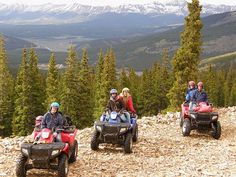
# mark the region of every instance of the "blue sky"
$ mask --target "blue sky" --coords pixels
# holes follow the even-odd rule
[[[123,4],[143,4],[155,1],[153,0],[6,0],[0,0],[0,3],[12,4],[19,3],[30,4],[28,5],[50,3],[56,4],[75,3],[75,2],[78,3],[86,5],[106,5],[117,6]],[[201,3],[206,4],[206,3],[210,4],[214,4],[219,5],[219,4],[232,5],[236,5],[236,0],[200,0]],[[172,1],[174,0],[156,0],[160,2]]]

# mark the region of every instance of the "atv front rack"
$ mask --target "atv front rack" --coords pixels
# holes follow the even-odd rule
[[[21,144],[21,151],[23,154],[25,156],[32,160],[32,166],[27,167],[30,168],[38,168],[40,169],[45,168],[43,169],[51,168],[49,161],[60,154],[60,150],[64,149],[65,143],[59,142],[53,142],[55,143],[47,144],[39,144],[25,143]]]
[[[197,112],[193,111],[191,111],[189,112],[191,117],[197,122],[200,124],[208,124],[210,123],[218,120],[218,113],[214,112],[206,113]]]

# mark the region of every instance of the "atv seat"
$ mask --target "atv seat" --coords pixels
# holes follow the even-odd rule
[[[64,126],[62,131],[65,133],[74,133],[74,132],[76,128],[76,126],[72,125],[74,126]]]
[[[73,123],[70,117],[66,115],[64,116],[63,125],[66,126],[72,126],[73,124]]]

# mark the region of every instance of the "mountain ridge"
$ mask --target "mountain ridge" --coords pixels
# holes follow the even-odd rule
[[[18,4],[8,4],[0,3],[0,23],[13,24],[30,24],[34,23],[41,24],[63,24],[81,22],[88,21],[99,15],[106,13],[114,13],[123,14],[134,13],[155,16],[166,14],[173,14],[181,16],[185,16],[188,12],[187,7],[187,2],[183,1],[167,1],[166,3],[162,2],[154,1],[153,3],[141,4],[134,4],[120,5],[116,7],[108,6],[98,6],[82,5],[78,3],[64,4],[50,4],[50,3],[38,5],[31,5],[16,3]],[[205,15],[221,13],[228,11],[232,11],[236,10],[236,6],[224,5],[220,5],[204,4],[203,7],[202,14]]]

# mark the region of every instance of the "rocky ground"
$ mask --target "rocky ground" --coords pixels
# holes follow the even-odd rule
[[[214,140],[211,136],[197,133],[196,131],[192,131],[190,137],[183,137],[179,125],[179,118],[178,113],[174,114],[160,115],[153,117],[144,117],[138,121],[139,125],[139,141],[133,145],[133,154],[124,154],[121,148],[108,145],[100,145],[100,150],[96,152],[90,150],[90,141],[93,128],[88,128],[78,132],[79,150],[79,154],[76,162],[70,165],[70,171],[69,176],[75,177],[80,176],[138,176],[236,176],[236,107],[226,108],[218,110],[220,115],[220,121],[222,125],[222,135],[220,140]],[[0,139],[0,176],[14,176],[16,158],[19,153],[19,144],[25,137],[11,138]],[[32,170],[27,173],[31,177],[54,176],[57,175],[53,171]]]

